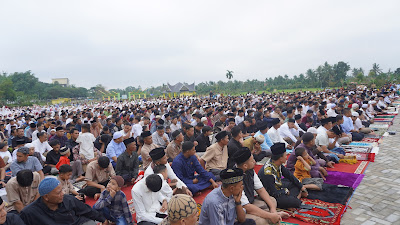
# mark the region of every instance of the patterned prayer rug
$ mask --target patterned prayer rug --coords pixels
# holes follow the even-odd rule
[[[295,218],[297,218],[303,221],[308,223],[325,225],[328,224],[340,224],[340,220],[343,213],[344,213],[345,207],[344,205],[337,203],[330,203],[324,202],[320,200],[302,199],[303,203],[307,205],[311,205],[313,209],[296,209],[293,214]]]

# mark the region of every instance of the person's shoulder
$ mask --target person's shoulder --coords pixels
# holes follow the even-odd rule
[[[98,164],[97,160],[90,162],[87,166],[88,169],[89,167],[92,168],[94,167],[97,162]]]
[[[39,161],[36,157],[32,156],[28,156],[28,159],[27,160],[31,162],[37,162],[35,161],[39,162]],[[51,152],[50,150],[49,154]]]
[[[19,215],[18,215],[14,213],[7,213],[6,218],[6,223],[4,224],[16,224],[21,225],[19,224],[24,224],[22,220]]]
[[[264,175],[272,175],[273,173],[273,169],[271,165],[266,165],[262,168],[264,169],[262,170]]]
[[[29,214],[35,211],[35,210],[40,209],[39,205],[41,200],[41,197],[40,197],[22,209],[21,214],[26,213],[24,214]]]
[[[219,203],[221,199],[220,197],[221,187],[218,188],[214,189],[206,196],[206,197],[203,203],[203,205],[218,205],[218,201]]]

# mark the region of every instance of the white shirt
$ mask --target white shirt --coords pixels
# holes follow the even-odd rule
[[[283,140],[283,139],[280,135],[278,131],[279,130],[277,130],[273,127],[271,127],[268,131],[267,133],[273,143],[285,143],[285,146],[289,145],[288,144],[287,142]]]
[[[236,125],[237,125],[242,122],[244,121],[244,115],[243,117],[237,116],[236,115],[235,120]]]
[[[32,142],[38,140],[37,134],[40,132],[37,130],[35,130],[32,134]]]
[[[134,139],[135,138],[138,136],[140,136],[143,130],[142,131],[142,127],[138,122],[136,125],[135,123],[132,127],[132,131]]]
[[[327,133],[327,129],[325,127],[321,126],[317,129],[317,136],[315,142],[316,145],[319,146],[324,146],[328,147],[329,143],[329,138]]]
[[[35,152],[39,152],[41,154],[43,161],[45,161],[45,157],[42,155],[46,152],[48,152],[52,150],[53,149],[48,143],[48,141],[43,142],[43,143],[38,139],[32,142],[32,143],[35,149]]]
[[[161,223],[163,219],[156,217],[156,213],[160,213],[161,206],[160,202],[163,202],[164,199],[167,199],[159,192],[153,192],[148,189],[146,185],[146,179],[143,179],[136,183],[131,190],[131,193],[136,214],[136,218],[138,223],[144,221],[151,222],[157,224]]]
[[[358,117],[354,123],[354,127],[357,131],[358,130],[364,127],[360,119]]]
[[[165,199],[169,202],[171,198],[173,195],[173,191],[167,181],[168,180],[165,180],[162,174],[158,174],[161,178],[163,180],[162,185],[162,187],[160,191]]]
[[[258,190],[264,187],[257,174],[254,170],[253,173],[254,171],[254,190]],[[241,199],[242,206],[249,204],[249,201],[243,189]]]
[[[0,150],[0,156],[3,160],[4,158],[4,157],[8,156],[9,157],[7,163],[6,161],[6,165],[8,163],[12,163],[13,159],[10,152],[9,151],[1,152]]]
[[[173,170],[169,164],[170,163],[165,164],[165,165],[167,169],[168,177],[171,180],[176,179],[181,186],[187,187],[176,175]],[[154,174],[154,172],[152,166],[152,161],[145,171],[144,176],[144,178],[148,176],[149,175]]]
[[[80,149],[79,154],[84,156],[85,158],[89,160],[94,158],[94,153],[93,149],[94,147],[94,143],[93,143],[96,139],[93,134],[92,134],[88,132],[86,133],[80,133],[77,139],[76,138],[76,142],[80,144]]]
[[[296,137],[295,137],[291,131],[291,130],[295,130],[296,129],[291,129],[288,127],[288,123],[283,123],[285,124],[282,124],[278,130],[279,133],[282,138],[289,137],[292,141],[296,143],[297,141]]]
[[[383,101],[379,100],[377,104],[378,107],[382,109],[382,108],[386,108],[387,107],[385,103]]]
[[[175,130],[179,130],[181,127],[181,125],[177,123],[176,125],[172,123],[170,126],[171,132],[171,133],[175,131]]]
[[[66,125],[72,122],[74,120],[71,118],[67,118],[66,121]]]
[[[330,117],[336,117],[337,115],[337,114],[334,109],[331,108],[327,110],[327,116]]]

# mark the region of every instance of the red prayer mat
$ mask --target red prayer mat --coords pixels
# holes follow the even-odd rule
[[[313,206],[312,209],[300,209],[282,210],[287,212],[293,216],[282,221],[287,222],[301,224],[324,224],[324,225],[328,224],[339,225],[341,218],[345,211],[345,205],[337,203],[330,203],[324,202],[320,200],[314,200],[302,198],[302,203]]]
[[[369,161],[358,161],[357,163],[352,165],[344,163],[335,164],[334,167],[335,168],[329,168],[326,170],[331,171],[335,171],[351,173],[363,174],[369,163]]]

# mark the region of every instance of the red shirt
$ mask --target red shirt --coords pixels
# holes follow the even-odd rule
[[[61,156],[58,163],[57,162],[56,167],[58,170],[60,166],[66,164],[70,165],[70,160],[69,158],[65,156]]]

